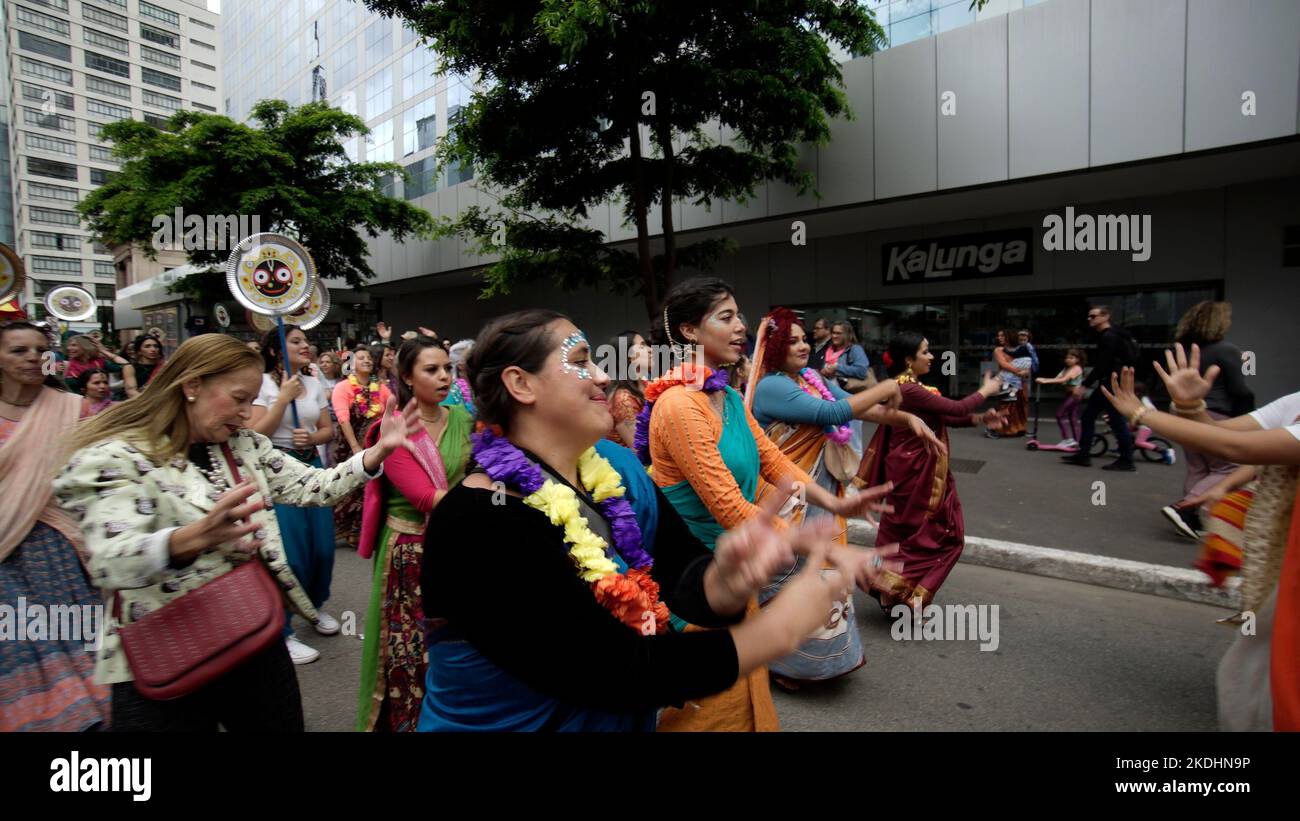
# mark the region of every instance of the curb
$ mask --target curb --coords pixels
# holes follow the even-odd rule
[[[1231,578],[1221,589],[1211,586],[1202,572],[1189,568],[1180,568],[1045,547],[967,536],[960,562],[1159,596],[1235,610],[1239,608],[1239,578]],[[849,520],[848,539],[852,544],[872,546],[875,539],[875,529],[862,520]]]

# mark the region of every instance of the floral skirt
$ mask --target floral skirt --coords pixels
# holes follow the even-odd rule
[[[0,601],[15,609],[15,635],[8,637],[0,626],[0,667],[0,732],[29,731],[78,732],[109,722],[109,688],[93,683],[94,654],[88,647],[95,639],[79,628],[89,623],[98,631],[105,623],[102,597],[88,583],[75,547],[59,531],[39,521],[13,553],[0,564]],[[49,616],[40,619],[42,632],[33,638],[35,622],[32,608],[40,608]],[[71,605],[76,607],[70,619],[53,618],[53,614]],[[25,639],[18,640],[16,620],[24,620]],[[25,606],[18,612],[20,599]]]
[[[336,540],[341,543],[345,542],[349,547],[356,549],[359,543],[363,502],[363,489],[358,489],[336,503],[333,509]],[[336,435],[334,445],[335,464],[341,464],[353,456],[351,448],[341,433]],[[370,426],[375,420],[360,419],[354,412],[350,419],[357,442],[364,442]]]
[[[424,631],[424,616],[421,597],[422,535],[398,533],[386,525],[380,537],[381,547],[376,556],[375,576],[365,630],[362,665],[362,684],[359,711],[359,729],[363,731],[396,732],[415,732],[421,712],[428,661]]]

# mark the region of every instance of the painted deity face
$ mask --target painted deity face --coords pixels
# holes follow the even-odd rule
[[[253,282],[256,289],[265,296],[272,297],[282,296],[290,290],[293,280],[293,272],[282,262],[275,259],[268,259],[259,263],[253,271]]]

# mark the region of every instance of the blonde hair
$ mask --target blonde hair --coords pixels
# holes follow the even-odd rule
[[[262,369],[262,357],[241,341],[222,334],[204,334],[185,341],[136,397],[120,403],[78,425],[69,442],[69,454],[104,441],[119,439],[129,440],[156,464],[161,464],[186,451],[190,443],[190,426],[185,410],[186,401],[183,384],[192,379],[204,380],[244,368]]]
[[[1175,340],[1185,344],[1194,342],[1202,345],[1221,341],[1225,338],[1231,325],[1231,306],[1229,302],[1213,301],[1203,301],[1194,305],[1181,317],[1175,332]]]

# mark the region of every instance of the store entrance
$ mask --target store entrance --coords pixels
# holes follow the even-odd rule
[[[1167,399],[1150,363],[1173,343],[1176,326],[1182,315],[1198,301],[1221,299],[1222,283],[1205,283],[1185,286],[1124,290],[1059,292],[1025,295],[955,297],[921,302],[872,305],[792,306],[811,321],[818,317],[849,320],[877,372],[881,375],[880,356],[893,336],[906,330],[924,333],[937,359],[926,381],[941,388],[947,396],[960,397],[978,389],[981,370],[991,367],[997,330],[1029,330],[1040,360],[1039,375],[1055,376],[1062,367],[1067,349],[1081,347],[1090,358],[1097,347],[1094,336],[1088,329],[1086,318],[1090,306],[1109,305],[1113,322],[1132,332],[1144,351],[1136,378],[1148,386],[1157,402]],[[943,369],[944,352],[956,350],[955,368]],[[1060,396],[1060,390],[1045,395],[1045,402]]]

